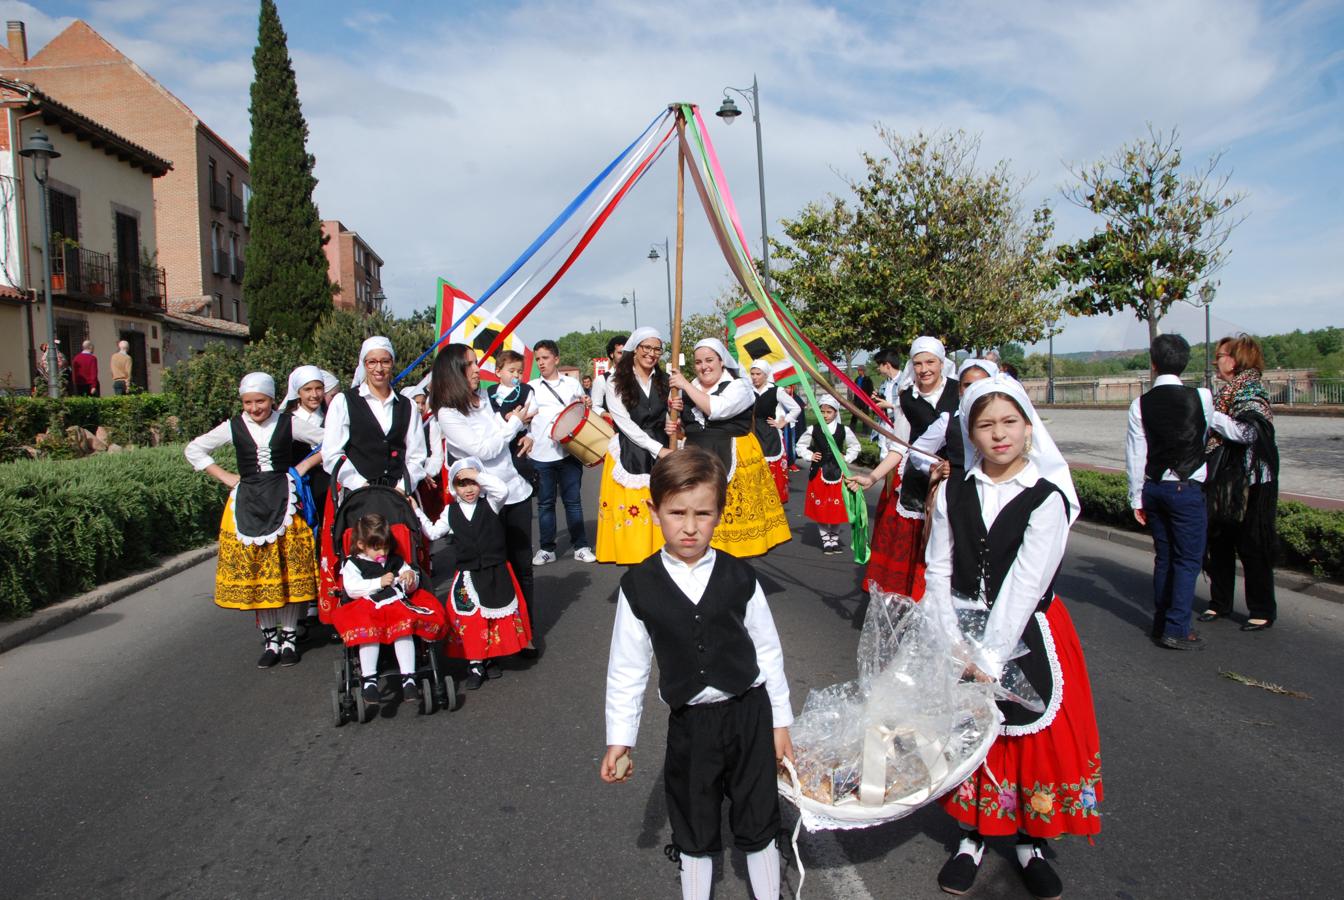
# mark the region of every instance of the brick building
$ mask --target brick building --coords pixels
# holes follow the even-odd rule
[[[380,311],[385,298],[381,288],[381,272],[383,261],[356,232],[349,230],[339,220],[323,220],[322,225],[323,234],[326,239],[324,246],[329,268],[329,279],[339,287],[333,301],[336,307],[371,314]]]
[[[242,290],[244,249],[248,235],[247,204],[250,194],[247,160],[204,123],[184,103],[83,21],[77,20],[29,58],[23,22],[8,22],[8,47],[0,47],[0,75],[34,84],[44,93],[173,163],[173,169],[153,183],[158,228],[157,265],[167,271],[167,325],[191,324],[190,334],[241,340],[246,336],[247,306]],[[181,344],[200,343],[184,335]]]

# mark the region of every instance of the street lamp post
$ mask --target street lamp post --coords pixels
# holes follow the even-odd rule
[[[1055,381],[1054,366],[1053,339],[1057,322],[1052,320],[1049,324],[1048,347],[1047,392],[1046,400],[1048,405],[1053,405],[1055,401]]]
[[[631,305],[633,314],[634,328],[638,330],[638,324],[637,301],[636,292],[632,290],[629,298],[623,297],[621,301],[621,306]]]
[[[767,294],[772,290],[769,269],[768,226],[766,207],[762,137],[759,109],[759,92],[757,78],[753,74],[753,81],[749,90],[744,88],[725,87],[722,103],[716,115],[724,119],[729,125],[742,112],[728,95],[730,91],[739,94],[749,103],[755,125],[758,162],[758,178],[762,231],[762,278]]]
[[[47,333],[48,331],[47,369],[48,395],[53,398],[59,397],[60,389],[53,304],[51,288],[50,236],[48,187],[49,161],[60,156],[44,132],[37,129],[27,140],[25,148],[19,151],[20,155],[32,161],[35,178],[41,189],[42,237],[41,245],[43,265]]]
[[[673,331],[673,305],[669,245],[668,238],[662,244],[663,251],[662,256],[665,262],[667,279],[668,318],[669,328],[667,334],[671,335]],[[652,261],[659,259],[658,244],[653,243],[647,258]]]

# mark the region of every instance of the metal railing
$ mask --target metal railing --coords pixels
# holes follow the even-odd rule
[[[162,310],[166,309],[166,273],[163,268],[135,263],[118,263],[116,267],[117,279],[117,292],[113,300],[115,306],[129,309]]]
[[[241,196],[237,194],[231,194],[228,199],[228,215],[231,220],[241,222],[243,218],[243,201]]]
[[[1149,378],[1120,379],[1073,376],[1054,378],[1054,405],[1080,404],[1091,405],[1127,405],[1150,388]],[[1299,406],[1344,405],[1344,378],[1308,375],[1276,376],[1272,374],[1265,376],[1263,383],[1274,405]],[[1046,404],[1050,385],[1046,378],[1025,379],[1024,384],[1033,403]],[[1182,379],[1187,386],[1203,387],[1203,377],[1196,376]]]
[[[244,278],[245,269],[244,260],[241,256],[237,256],[233,260],[231,276],[231,280],[237,283],[242,283]]]
[[[211,180],[209,184],[209,202],[212,209],[222,211],[226,209],[226,190],[224,185],[220,182],[216,180]]]
[[[109,254],[96,252],[80,246],[65,245],[52,255],[52,293],[99,299],[106,297],[112,277],[112,262]]]

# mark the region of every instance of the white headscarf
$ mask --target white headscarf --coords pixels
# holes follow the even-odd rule
[[[324,392],[329,392],[338,389],[340,385],[339,379],[331,372],[324,369],[320,369],[322,379],[324,387]]]
[[[828,406],[834,410],[838,414],[842,412],[842,407],[838,400],[833,395],[826,393],[818,393],[817,398],[818,406]]]
[[[457,474],[463,469],[470,468],[477,470],[479,472],[484,471],[484,466],[478,458],[473,456],[460,459],[452,463],[449,470],[448,483],[448,487],[451,494],[455,497],[457,496],[456,492],[453,488],[453,484]]]
[[[912,343],[907,361],[898,379],[897,390],[903,391],[914,384],[914,357],[920,353],[930,353],[943,362],[943,378],[949,378],[954,375],[956,368],[955,363],[948,358],[943,343],[936,338],[928,336],[921,336]]]
[[[419,396],[423,396],[427,393],[421,385],[417,384],[402,388],[399,393],[414,402],[415,398]]]
[[[261,393],[274,400],[276,395],[275,383],[272,376],[263,372],[252,372],[242,378],[239,385],[239,397],[251,393]]]
[[[766,375],[766,380],[767,384],[774,384],[773,372],[773,368],[772,364],[765,360],[761,359],[752,360],[748,368],[748,371],[759,369]]]
[[[633,353],[640,343],[649,338],[657,338],[661,343],[665,343],[660,333],[654,328],[645,326],[635,329],[628,337],[624,347],[624,353]]]
[[[956,376],[959,381],[969,368],[979,368],[985,372],[991,377],[999,374],[1000,370],[997,364],[991,360],[975,358],[968,358],[961,363],[957,370]]]
[[[365,382],[365,361],[368,354],[376,350],[386,350],[395,362],[395,351],[391,342],[386,336],[373,336],[365,340],[361,346],[357,365],[352,382],[352,387],[358,387]]]
[[[725,368],[735,376],[741,376],[740,366],[735,358],[731,356],[723,343],[716,338],[705,338],[696,343],[694,350],[708,348],[715,352],[721,359]]]
[[[297,401],[299,396],[299,390],[305,385],[314,381],[323,382],[324,393],[326,389],[323,372],[320,368],[310,365],[301,365],[291,372],[288,379],[288,391],[281,406],[287,406],[290,402]]]
[[[1068,465],[1033,406],[1023,386],[1015,379],[1001,372],[990,377],[973,382],[962,394],[960,401],[960,419],[965,457],[965,468],[968,473],[979,461],[980,457],[971,440],[969,428],[970,410],[977,400],[989,393],[1002,393],[1012,398],[1028,416],[1032,427],[1028,458],[1037,468],[1043,477],[1057,485],[1068,499],[1070,524],[1078,517],[1080,510],[1079,500]]]

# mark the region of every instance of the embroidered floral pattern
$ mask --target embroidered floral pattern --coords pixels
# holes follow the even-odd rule
[[[980,817],[1018,821],[1021,814],[1023,821],[1051,822],[1059,815],[1074,821],[1100,817],[1098,806],[1098,790],[1102,783],[1100,752],[1088,763],[1088,772],[1076,782],[1058,783],[1033,782],[1029,787],[1001,779],[996,786],[993,780],[978,772],[959,785],[952,803],[963,811],[976,811]]]

